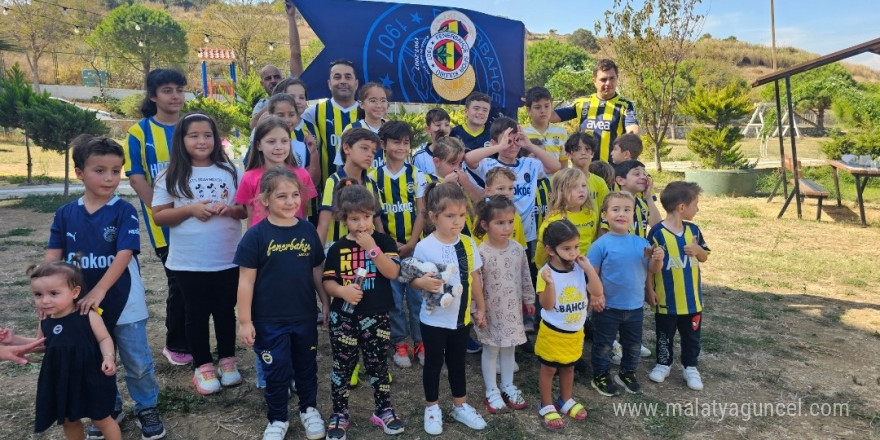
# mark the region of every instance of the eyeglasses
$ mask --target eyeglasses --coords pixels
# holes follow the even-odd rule
[[[372,104],[387,104],[388,102],[388,100],[383,98],[381,99],[374,98],[370,98],[366,100],[367,103]]]

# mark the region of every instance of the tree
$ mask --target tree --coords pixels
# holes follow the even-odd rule
[[[88,39],[89,44],[100,52],[123,59],[128,65],[141,70],[144,79],[150,71],[158,65],[178,64],[184,61],[187,52],[186,31],[166,11],[151,9],[141,4],[137,3],[118,7],[110,12],[98,25]]]
[[[640,117],[640,125],[653,145],[657,169],[662,170],[660,153],[675,113],[677,89],[685,84],[679,73],[680,65],[692,48],[692,36],[702,22],[703,16],[694,13],[694,8],[702,0],[615,0],[613,9],[606,11],[603,22],[596,21],[596,34],[603,30],[625,81],[627,96],[635,100]],[[633,3],[641,5],[641,9],[635,10]]]
[[[595,86],[592,81],[586,80],[592,76],[592,66],[582,70],[576,70],[570,66],[565,66],[553,73],[546,83],[545,86],[550,92],[554,99],[566,101],[572,100],[580,96],[588,96],[596,91]]]
[[[211,44],[233,49],[239,61],[238,65],[243,75],[248,75],[253,67],[258,70],[263,66],[251,65],[248,60],[270,58],[271,51],[268,44],[269,40],[279,45],[283,40],[278,39],[278,28],[282,26],[286,29],[286,20],[280,21],[281,16],[273,11],[271,4],[252,0],[227,0],[206,8],[206,23],[210,24],[211,30],[204,29],[203,33],[211,36]],[[271,26],[276,22],[277,26]],[[285,52],[277,48],[279,52]]]
[[[32,183],[33,161],[30,148],[30,144],[23,114],[23,110],[32,105],[37,97],[32,88],[25,79],[25,74],[17,64],[6,72],[6,76],[0,76],[0,127],[24,129],[27,164],[27,184]],[[47,98],[49,93],[45,93],[40,97]]]
[[[748,86],[744,80],[734,81],[723,87],[698,86],[693,95],[679,108],[682,113],[693,117],[697,122],[710,125],[694,127],[687,135],[688,147],[703,159],[704,163],[717,169],[726,166],[741,167],[745,161],[736,144],[743,138],[740,128],[732,126],[735,121],[748,115],[753,107],[748,97]]]
[[[572,34],[568,36],[568,43],[592,53],[598,52],[600,48],[596,38],[593,33],[586,29],[578,28],[572,32]]]
[[[576,70],[583,70],[588,66],[592,66],[593,60],[585,50],[555,39],[547,39],[530,45],[527,48],[525,75],[526,88],[545,85],[552,75],[561,68],[568,66]]]
[[[32,105],[22,110],[26,129],[30,134],[36,144],[46,149],[55,151],[65,156],[65,175],[64,196],[67,197],[69,193],[70,142],[77,136],[81,134],[101,135],[107,133],[108,129],[101,121],[97,120],[94,113],[79,108],[71,104],[50,99],[47,95],[37,97]]]
[[[23,50],[31,73],[31,80],[35,91],[40,92],[39,65],[40,59],[45,55],[52,52],[67,36],[69,32],[62,19],[61,8],[53,7],[47,7],[43,4],[26,0],[6,0],[5,4],[9,11],[9,15],[0,18],[0,25],[6,33],[11,42]]]

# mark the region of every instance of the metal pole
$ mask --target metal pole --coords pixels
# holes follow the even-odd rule
[[[203,96],[207,97],[209,96],[208,89],[208,81],[207,74],[206,61],[202,61],[201,64],[202,87],[203,92]]]
[[[778,133],[781,167],[781,178],[784,197],[788,196],[787,182],[786,169],[784,159],[784,142],[782,121],[781,106],[779,81],[778,79],[774,81],[775,89],[775,96],[777,113],[776,118],[777,116]]]
[[[237,83],[236,66],[235,62],[233,61],[230,65],[230,77],[232,81],[233,85],[233,101],[237,100],[237,95],[235,91],[234,85]]]
[[[789,121],[792,156],[792,161],[794,188],[798,218],[802,218],[801,194],[799,182],[800,171],[799,170],[796,146],[795,131],[793,128],[795,123],[794,118],[794,112],[793,103],[791,95],[791,88],[790,75],[785,76],[786,85],[787,103],[788,109]]]
[[[775,19],[774,4],[774,0],[770,0],[771,24],[771,38],[772,48],[771,52],[772,68],[774,71],[777,70],[776,44],[775,33]]]

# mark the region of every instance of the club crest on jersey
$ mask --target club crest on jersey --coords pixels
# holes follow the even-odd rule
[[[525,173],[524,174],[524,178],[525,182],[530,183],[532,179],[532,175],[531,177],[530,173],[527,172]]]
[[[53,329],[53,334],[57,335],[63,332],[63,327],[61,324],[57,324]]]
[[[414,194],[415,190],[415,184],[412,182],[407,182],[406,189],[407,193],[411,195]]]
[[[108,242],[115,242],[117,238],[118,233],[118,229],[114,226],[105,226],[103,232],[103,238]]]
[[[270,351],[266,350],[267,351],[262,351],[260,357],[263,362],[268,365],[271,365],[273,362],[273,358]]]

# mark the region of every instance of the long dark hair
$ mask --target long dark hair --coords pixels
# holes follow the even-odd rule
[[[178,198],[195,198],[189,186],[189,180],[192,175],[192,161],[185,147],[184,140],[190,125],[195,122],[208,122],[213,133],[214,143],[210,158],[212,163],[231,174],[236,189],[238,185],[237,172],[235,167],[228,157],[223,149],[219,132],[213,119],[203,113],[190,113],[180,119],[175,129],[172,140],[171,156],[169,166],[165,171],[167,190],[171,196]]]
[[[148,73],[146,80],[146,94],[145,98],[142,102],[140,109],[143,117],[147,118],[156,115],[158,111],[156,103],[150,98],[155,98],[160,87],[166,84],[174,84],[178,86],[187,86],[187,81],[184,75],[179,71],[171,69],[155,69]]]

